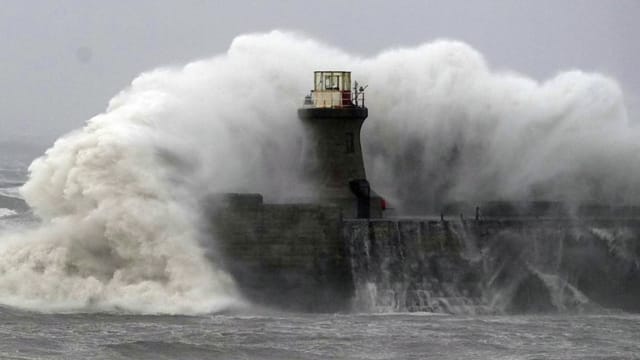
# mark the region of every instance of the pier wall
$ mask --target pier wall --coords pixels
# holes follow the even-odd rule
[[[347,309],[353,293],[353,288],[349,263],[341,235],[341,212],[339,207],[330,205],[304,204],[263,204],[261,195],[238,195],[230,194],[214,201],[215,207],[211,212],[212,216],[212,255],[222,262],[235,279],[243,295],[253,303],[295,311],[314,312],[333,312]]]
[[[591,218],[587,219],[514,217],[471,220],[434,218],[362,219],[343,219],[339,207],[315,204],[264,204],[261,195],[228,194],[211,202],[212,239],[207,243],[213,261],[223,264],[235,279],[243,295],[253,303],[287,310],[307,312],[365,311],[375,312],[420,311],[455,313],[482,313],[579,311],[595,307],[619,308],[630,311],[640,311],[640,218]]]

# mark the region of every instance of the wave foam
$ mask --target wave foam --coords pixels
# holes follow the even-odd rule
[[[601,75],[571,70],[541,84],[518,74],[493,72],[479,53],[461,42],[439,41],[412,48],[390,50],[372,58],[362,59],[303,37],[279,32],[236,37],[226,53],[177,68],[161,68],[142,74],[110,101],[107,111],[89,120],[85,127],[62,138],[30,167],[30,176],[21,193],[44,223],[40,228],[0,238],[0,302],[23,307],[61,311],[123,309],[127,311],[185,313],[214,311],[237,301],[232,280],[217,265],[206,260],[199,241],[209,241],[197,203],[202,195],[212,192],[243,191],[262,192],[268,200],[288,197],[305,189],[299,177],[301,127],[295,113],[312,84],[312,71],[327,68],[352,70],[354,78],[369,85],[367,101],[371,113],[362,131],[365,157],[371,184],[402,208],[433,206],[452,199],[581,198],[638,201],[640,180],[638,129],[629,124],[618,84]]]

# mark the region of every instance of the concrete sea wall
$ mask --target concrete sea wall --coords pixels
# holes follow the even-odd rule
[[[422,311],[456,313],[581,311],[601,307],[640,311],[640,218],[498,218],[473,220],[409,218],[387,219],[344,219],[337,206],[312,204],[264,204],[260,195],[229,194],[210,200],[208,212],[211,216],[212,240],[207,243],[212,258],[223,263],[236,280],[242,293],[253,303],[294,311],[315,312],[358,311],[377,312]]]
[[[408,311],[450,312],[484,311],[481,307],[481,269],[466,257],[464,239],[449,221],[411,219],[409,220],[344,220],[343,225],[343,238],[348,249],[355,289],[352,305],[355,311],[387,312]]]
[[[388,312],[417,311],[465,313],[575,312],[605,307],[640,312],[640,219],[510,218],[477,220],[393,219],[364,221],[344,220],[344,238],[348,245],[355,288],[354,305],[359,310]]]
[[[349,262],[341,235],[341,213],[339,207],[328,205],[306,204],[263,204],[261,195],[235,195],[231,194],[213,200],[212,219],[213,251],[235,278],[243,294],[253,303],[289,310],[311,312],[331,312],[347,309],[353,292]]]

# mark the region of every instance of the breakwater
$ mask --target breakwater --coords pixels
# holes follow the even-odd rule
[[[344,237],[350,250],[355,285],[354,306],[372,311],[424,311],[464,313],[579,312],[601,307],[622,309],[628,311],[639,311],[640,287],[640,257],[638,237],[640,233],[640,221],[633,219],[571,219],[514,218],[478,220],[437,220],[405,219],[365,221],[357,220],[344,220]]]
[[[230,194],[209,199],[213,240],[206,243],[211,257],[223,262],[235,279],[242,293],[254,303],[295,311],[327,312],[344,311],[387,312],[421,311],[459,313],[571,312],[603,307],[639,312],[640,286],[640,219],[619,217],[611,218],[592,217],[588,218],[556,217],[450,218],[345,219],[337,206],[317,204],[264,204],[259,194]]]

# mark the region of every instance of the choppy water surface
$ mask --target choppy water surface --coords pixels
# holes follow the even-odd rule
[[[640,316],[623,314],[612,315],[540,316],[501,316],[471,317],[397,314],[391,315],[262,315],[153,316],[94,314],[45,315],[6,309],[0,310],[0,359],[122,359],[127,358],[162,359],[436,359],[640,359]]]

